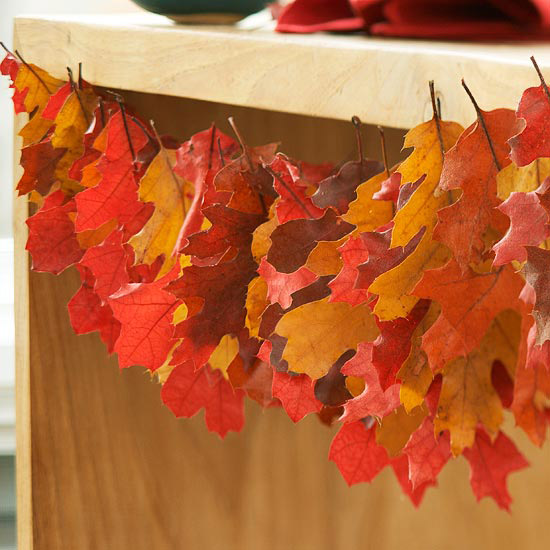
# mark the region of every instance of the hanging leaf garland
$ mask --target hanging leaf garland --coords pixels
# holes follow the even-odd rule
[[[98,93],[79,76],[63,82],[8,51],[0,69],[12,82],[15,113],[28,112],[29,120],[21,130],[23,175],[16,188],[38,206],[27,222],[33,269],[56,274],[75,265],[83,283],[67,307],[76,334],[97,331],[122,368],[138,364],[152,371],[162,385],[161,398],[177,417],[191,417],[204,408],[207,428],[222,437],[243,427],[245,395],[266,407],[281,405],[294,423],[315,412],[324,422],[341,424],[328,453],[349,484],[371,480],[389,465],[403,490],[416,506],[449,460],[462,454],[470,465],[472,490],[478,499],[490,495],[500,507],[508,510],[511,502],[506,486],[507,475],[528,465],[501,427],[506,409],[537,446],[544,442],[550,420],[550,301],[548,290],[550,218],[548,145],[545,131],[550,115],[550,92],[535,62],[542,84],[525,92],[517,110],[482,111],[465,85],[477,117],[469,129],[440,119],[433,99],[433,118],[409,131],[403,144],[413,152],[396,168],[363,157],[360,121],[354,116],[358,158],[336,170],[328,163],[316,166],[287,157],[273,144],[249,147],[231,119],[236,140],[212,126],[179,145],[131,112],[118,95]]]

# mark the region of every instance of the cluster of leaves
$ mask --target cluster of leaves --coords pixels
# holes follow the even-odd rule
[[[407,496],[417,505],[449,459],[463,454],[471,469],[471,486],[478,499],[489,495],[504,509],[511,505],[505,482],[509,473],[528,465],[509,437],[500,430],[507,410],[537,446],[543,443],[550,418],[550,240],[550,143],[545,132],[550,116],[550,94],[545,84],[526,90],[516,113],[506,109],[484,112],[474,103],[478,119],[467,129],[440,119],[434,104],[434,118],[407,132],[404,144],[411,154],[395,168],[363,157],[359,119],[355,118],[359,157],[335,169],[331,164],[313,165],[291,159],[271,145],[248,147],[233,124],[236,141],[213,126],[180,145],[128,110],[116,93],[103,96],[80,78],[63,82],[9,52],[0,67],[13,81],[15,111],[29,113],[29,122],[21,129],[23,174],[17,188],[37,206],[29,221],[28,247],[35,270],[56,273],[76,264],[83,284],[67,306],[76,333],[99,332],[109,351],[117,353],[120,367],[139,365],[148,368],[162,384],[162,401],[179,417],[191,417],[204,408],[207,427],[221,436],[243,428],[245,395],[264,407],[282,406],[294,423],[315,412],[325,424],[340,423],[329,454],[349,484],[370,480],[390,466]]]

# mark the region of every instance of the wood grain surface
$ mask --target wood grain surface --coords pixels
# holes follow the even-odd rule
[[[165,18],[151,14],[127,14],[119,16],[62,16],[24,17],[16,19],[14,32],[25,58],[63,78],[67,64],[76,70],[78,62],[83,62],[85,78],[98,85],[150,93],[156,93],[287,112],[346,120],[356,113],[367,122],[394,127],[409,128],[421,122],[431,110],[427,82],[435,79],[444,117],[467,125],[475,119],[473,108],[460,84],[464,76],[482,108],[516,107],[522,92],[527,86],[538,85],[538,78],[528,58],[533,54],[550,77],[550,45],[529,43],[514,45],[475,44],[333,35],[286,35],[263,31],[242,31],[233,27],[177,25]]]
[[[59,276],[32,273],[26,286],[26,255],[23,250],[25,207],[18,203],[16,222],[19,233],[17,246],[18,362],[18,473],[20,550],[380,550],[547,549],[550,545],[547,521],[550,490],[550,451],[540,451],[518,436],[533,467],[511,478],[511,491],[515,501],[512,516],[502,512],[489,500],[477,505],[469,487],[467,463],[461,458],[444,470],[439,489],[429,491],[420,510],[415,510],[400,490],[390,470],[370,484],[348,488],[333,463],[326,458],[333,431],[311,416],[295,426],[280,409],[261,410],[253,403],[247,406],[247,424],[242,434],[230,434],[224,442],[207,432],[201,415],[191,420],[176,420],[160,402],[159,388],[140,367],[121,371],[95,335],[75,336],[69,324],[66,304],[77,288],[77,277],[72,269]],[[284,151],[305,159],[345,158],[353,148],[354,140],[349,123],[309,118],[151,95],[128,94],[128,101],[144,116],[154,118],[160,131],[186,137],[215,120],[225,129],[225,116],[234,114],[243,134],[252,145],[282,138]],[[396,162],[403,131],[389,132],[391,158]],[[367,149],[377,147],[376,129],[368,129]]]

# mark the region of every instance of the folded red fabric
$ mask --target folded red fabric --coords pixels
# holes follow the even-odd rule
[[[307,33],[321,31],[352,31],[365,30],[374,35],[465,40],[537,40],[550,38],[550,0],[296,0],[284,8],[278,20],[276,29],[281,32]]]

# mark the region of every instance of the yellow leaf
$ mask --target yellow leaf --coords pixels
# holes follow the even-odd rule
[[[317,379],[325,375],[340,356],[348,350],[357,348],[358,343],[366,341],[372,341],[378,336],[379,332],[373,316],[368,305],[363,304],[353,307],[344,302],[330,303],[327,298],[305,304],[285,314],[278,323],[275,332],[288,340],[284,350],[282,358],[288,362],[290,372],[305,373],[313,379]]]
[[[389,201],[376,200],[372,198],[375,193],[381,189],[381,184],[387,177],[386,172],[374,176],[360,185],[357,189],[357,197],[354,201],[350,203],[348,211],[342,217],[343,220],[358,226],[354,233],[358,233],[372,231],[390,221],[393,215],[393,203]]]
[[[262,277],[258,276],[249,283],[246,301],[246,314],[245,325],[248,329],[251,337],[258,338],[262,315],[269,303],[267,299],[267,295],[268,289],[266,281]]]
[[[91,88],[86,88],[77,91],[73,91],[68,97],[55,118],[55,127],[51,139],[52,146],[58,148],[64,147],[83,150],[83,136],[89,126],[93,112],[98,102],[98,98]]]
[[[14,87],[19,91],[28,88],[24,101],[25,108],[28,113],[35,112],[27,124],[20,130],[19,134],[23,139],[23,146],[26,146],[42,139],[51,127],[53,125],[53,121],[45,119],[41,116],[44,109],[50,98],[64,83],[64,82],[51,76],[47,72],[32,64],[27,65],[21,64],[14,83]]]
[[[439,121],[439,128],[435,118],[410,130],[405,137],[404,147],[414,147],[413,151],[397,170],[402,175],[402,184],[414,183],[424,178],[409,199],[394,216],[391,247],[404,246],[423,228],[425,232],[418,246],[402,263],[378,277],[369,288],[369,292],[380,295],[374,311],[380,319],[385,321],[407,316],[419,299],[409,294],[421,278],[423,270],[434,269],[443,266],[449,259],[449,253],[446,247],[432,240],[433,230],[437,222],[437,211],[451,203],[449,193],[438,194],[437,189],[443,165],[443,152],[453,146],[463,130],[460,125],[452,122]]]
[[[140,182],[139,191],[140,201],[154,203],[155,207],[153,214],[139,233],[129,241],[135,252],[136,263],[152,264],[160,255],[164,255],[164,261],[158,277],[164,276],[174,264],[175,260],[173,253],[181,227],[190,204],[184,180],[172,171],[176,161],[176,151],[162,148],[152,161]]]
[[[402,184],[413,183],[425,176],[424,180],[414,192],[408,201],[395,215],[391,246],[405,246],[418,232],[422,227],[426,227],[426,232],[431,240],[432,231],[437,221],[437,211],[448,204],[448,198],[446,194],[436,197],[436,191],[439,181],[443,164],[443,157],[436,120],[433,119],[414,128],[407,133],[404,143],[405,148],[414,147],[413,153],[396,169],[402,176]],[[440,121],[441,138],[445,152],[454,145],[463,129],[459,124],[452,122]]]
[[[492,384],[491,375],[493,362],[498,358],[509,365],[515,364],[520,323],[521,319],[517,312],[505,311],[494,320],[484,337],[479,348],[467,356],[456,359],[447,364],[443,371],[443,380],[435,426],[436,432],[449,429],[451,437],[451,449],[455,456],[474,443],[476,427],[481,422],[491,434],[496,434],[503,420],[501,401]]]
[[[376,442],[384,447],[388,452],[391,457],[397,456],[406,444],[413,432],[419,427],[423,420],[427,415],[427,409],[424,407],[417,407],[409,413],[406,412],[403,405],[382,419],[381,424],[377,426],[376,435]]]
[[[64,83],[63,81],[53,77],[47,72],[33,64],[20,64],[14,85],[17,90],[21,91],[28,87],[28,91],[25,96],[24,101],[25,108],[29,113],[38,107],[40,109],[44,108],[48,102],[51,95],[53,95]]]
[[[401,402],[404,406],[406,412],[409,413],[416,407],[421,405],[433,379],[433,375],[425,352],[421,348],[423,335],[429,329],[439,316],[441,308],[436,302],[432,302],[425,316],[416,328],[411,338],[411,351],[397,374],[397,378],[401,380],[400,397]]]
[[[272,243],[270,237],[272,233],[277,226],[278,225],[277,218],[274,216],[256,228],[253,234],[251,249],[253,257],[256,263],[260,263],[262,258],[267,255]]]
[[[110,233],[117,227],[118,223],[116,219],[113,219],[103,224],[103,225],[96,229],[87,230],[76,234],[78,242],[81,248],[86,249],[101,244]]]
[[[347,236],[338,241],[319,241],[309,255],[305,266],[314,273],[319,276],[334,275],[338,274],[342,268],[343,264],[341,255],[338,249],[349,237]]]
[[[406,317],[420,298],[409,294],[414,288],[421,278],[424,270],[435,269],[444,265],[450,258],[449,249],[440,243],[433,241],[430,234],[425,233],[416,249],[399,264],[376,278],[369,288],[369,292],[380,296],[373,312],[383,321],[393,320],[399,317]]]
[[[550,159],[546,158],[537,159],[527,166],[519,167],[512,162],[497,174],[497,196],[503,201],[507,199],[512,192],[530,192],[536,190],[545,179],[550,176]]]
[[[364,392],[365,386],[365,381],[363,378],[352,376],[347,376],[345,379],[345,383],[346,387],[350,393],[353,397],[357,397],[359,395]]]
[[[221,371],[224,377],[228,380],[227,370],[229,366],[235,358],[239,351],[239,344],[238,339],[231,335],[227,334],[222,337],[222,338],[210,357],[209,362],[212,369]]]

